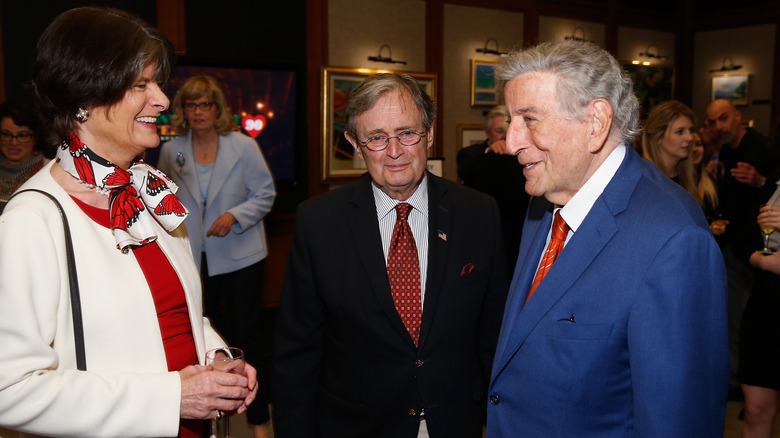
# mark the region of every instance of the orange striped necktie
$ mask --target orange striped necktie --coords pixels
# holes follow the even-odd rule
[[[537,271],[529,292],[526,302],[531,296],[544,278],[554,262],[562,250],[566,241],[566,237],[570,229],[560,214],[560,209],[555,214],[552,229],[552,235]]]

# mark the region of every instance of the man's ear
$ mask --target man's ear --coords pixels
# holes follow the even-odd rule
[[[590,138],[589,151],[593,153],[598,152],[608,139],[610,133],[613,121],[613,110],[609,102],[604,99],[597,99],[590,103]]]
[[[434,126],[432,125],[428,131],[426,135],[425,140],[427,143],[427,148],[425,149],[429,149],[433,146],[434,142]]]
[[[347,132],[345,130],[344,135],[345,137],[353,147],[355,149],[356,153],[359,157],[365,161],[365,159],[362,154],[362,149],[355,139]]]

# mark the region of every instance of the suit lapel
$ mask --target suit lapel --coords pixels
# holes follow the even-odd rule
[[[538,223],[533,241],[519,259],[525,266],[518,266],[519,273],[515,277],[512,284],[510,301],[507,306],[494,365],[493,374],[494,379],[508,363],[540,321],[565,294],[577,292],[570,290],[572,286],[582,275],[619,229],[615,217],[623,212],[642,172],[638,157],[634,151],[627,147],[626,158],[602,194],[595,202],[582,224],[567,244],[530,300],[524,303],[546,240],[546,235],[551,223],[551,205],[545,201],[537,208],[547,207],[547,211]],[[529,222],[533,215],[535,211],[529,214]]]
[[[445,277],[445,270],[449,248],[449,242],[439,237],[439,231],[450,236],[452,229],[452,217],[453,211],[452,204],[446,199],[447,190],[439,184],[435,176],[428,174],[429,215],[428,244],[428,271],[419,345],[422,348],[430,332],[438,302],[442,291],[442,282]]]
[[[190,130],[183,142],[178,142],[178,149],[174,151],[174,155],[173,162],[171,163],[173,171],[180,177],[176,180],[181,182],[184,190],[193,200],[193,205],[197,205],[198,211],[190,214],[195,214],[199,217],[202,217],[202,204],[200,190],[200,186],[195,165],[195,159],[192,147],[192,133]],[[175,161],[176,153],[181,153],[185,163],[194,163],[191,165],[186,165],[180,168]],[[181,197],[183,193],[177,193],[177,196]]]
[[[210,179],[207,197],[206,208],[208,209],[213,202],[231,171],[235,166],[241,154],[237,149],[237,145],[232,142],[226,140],[226,136],[219,136],[219,143],[217,155]]]
[[[371,187],[371,179],[366,174],[357,186],[351,200],[352,213],[348,217],[358,252],[377,301],[395,330],[414,348],[414,343],[395,307],[390,288],[377,218],[376,206]]]

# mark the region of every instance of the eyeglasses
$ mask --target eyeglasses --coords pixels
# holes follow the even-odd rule
[[[0,133],[0,140],[7,142],[12,142],[14,138],[20,143],[27,143],[31,141],[35,136],[31,133],[21,133],[15,135],[9,132],[4,131]]]
[[[210,110],[213,105],[215,105],[215,102],[203,102],[198,104],[194,103],[186,103],[184,104],[184,108],[189,111],[193,111],[197,108],[198,108],[202,111],[206,111]]]
[[[371,151],[382,151],[388,147],[390,139],[396,138],[400,144],[404,146],[412,146],[418,144],[420,141],[426,134],[425,132],[417,132],[413,130],[404,130],[394,137],[378,134],[370,137],[365,141],[356,140],[356,141]]]

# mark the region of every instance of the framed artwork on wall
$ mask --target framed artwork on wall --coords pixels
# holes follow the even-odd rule
[[[748,105],[749,77],[749,73],[740,73],[738,74],[719,74],[712,77],[712,87],[711,100],[718,99],[728,99],[735,105]]]
[[[495,76],[495,68],[497,61],[493,60],[471,59],[471,106],[493,106],[497,105],[499,100],[497,83]]]
[[[435,101],[436,97],[436,75],[427,73],[400,72],[361,68],[324,67],[323,71],[322,108],[322,133],[323,137],[322,152],[322,181],[327,183],[334,182],[343,182],[356,179],[366,172],[366,167],[362,159],[354,153],[354,149],[344,136],[346,129],[346,108],[350,92],[361,82],[368,77],[377,73],[393,73],[406,74],[416,79],[426,93]]]
[[[639,100],[641,108],[641,118],[645,119],[650,110],[657,104],[664,101],[672,99],[674,88],[674,71],[673,67],[650,65],[634,64],[629,62],[622,65],[632,79],[634,88],[634,92]]]
[[[457,124],[457,140],[458,150],[475,144],[483,143],[487,139],[484,129],[486,128],[481,124]]]

